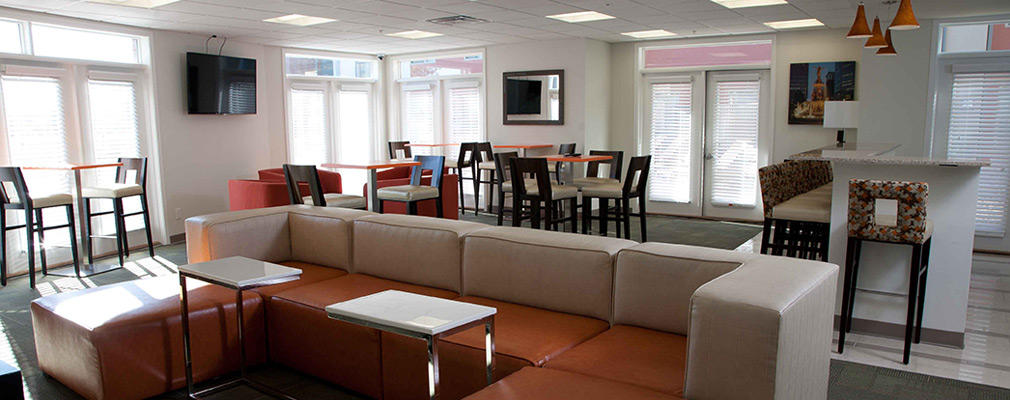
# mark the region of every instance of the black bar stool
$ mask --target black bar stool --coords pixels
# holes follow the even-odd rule
[[[151,258],[155,257],[150,222],[146,185],[147,157],[142,158],[119,158],[118,162],[123,165],[116,168],[116,178],[114,183],[91,187],[83,187],[81,193],[84,198],[86,243],[88,250],[89,264],[94,264],[93,238],[116,239],[117,243],[117,249],[120,265],[125,264],[125,257],[129,257],[130,253],[125,222],[126,217],[141,215],[144,221],[146,238],[148,243],[148,251]],[[112,237],[92,234],[92,217],[113,214],[117,233]],[[99,212],[91,212],[91,201],[105,199],[113,200],[113,211]],[[141,211],[132,213],[125,213],[123,199],[139,195],[141,206]],[[134,172],[133,179],[129,179],[130,172]]]
[[[78,254],[73,212],[73,197],[69,194],[55,194],[32,197],[29,192],[20,167],[0,167],[0,229],[0,276],[0,285],[6,286],[7,280],[7,254],[6,231],[25,228],[27,235],[27,250],[30,280],[30,287],[35,289],[35,246],[34,235],[38,233],[40,248],[40,258],[43,274],[48,275],[44,233],[48,230],[64,228],[69,228],[71,248],[75,272],[80,276],[80,266]],[[43,220],[43,210],[51,207],[65,207],[68,223],[64,225],[45,227]],[[20,225],[8,226],[6,219],[6,210],[24,210],[25,223]],[[16,201],[9,196],[6,189],[7,185],[12,185],[16,196]]]
[[[545,229],[557,231],[560,224],[571,221],[571,233],[577,233],[577,209],[578,189],[573,186],[558,185],[552,182],[548,168],[548,164],[546,158],[524,158],[517,157],[509,159],[510,163],[513,198],[513,214],[513,226],[521,226],[522,205],[525,200],[531,203],[531,227],[538,230],[540,226],[541,204],[543,205],[545,218]],[[560,217],[561,203],[565,200],[569,200],[571,213],[570,217]]]
[[[283,168],[289,196],[290,204],[303,204],[308,203],[315,206],[360,209],[366,209],[367,205],[365,197],[361,196],[338,193],[324,193],[320,182],[317,167],[310,165],[298,165],[284,164]],[[301,196],[300,183],[306,183],[310,192],[310,196]]]
[[[642,239],[642,243],[647,241],[646,214],[646,190],[651,163],[651,155],[645,156],[631,157],[624,183],[602,183],[582,186],[583,204],[583,234],[588,233],[591,217],[591,210],[592,198],[599,199],[599,217],[601,234],[606,235],[608,222],[613,219],[617,228],[616,237],[621,237],[621,226],[623,222],[623,237],[630,240],[630,216],[639,216]],[[639,202],[639,210],[637,214],[631,212],[631,199],[638,198]],[[609,199],[615,200],[615,212],[614,219],[610,217]]]
[[[495,168],[493,148],[490,142],[480,142],[474,144],[474,150],[473,161],[471,169],[474,177],[474,195],[475,213],[480,208],[479,193],[481,184],[486,184],[490,185],[488,196],[488,204],[493,204],[493,195],[496,189],[495,186],[498,182],[495,176]],[[484,172],[488,172],[488,176],[486,180],[484,178]]]
[[[926,289],[933,222],[926,219],[926,206],[928,194],[928,184],[920,182],[905,182],[853,179],[849,184],[848,240],[840,322],[838,354],[843,352],[845,335],[851,328],[862,241],[869,241],[893,244],[909,245],[913,247],[910,268],[910,275],[903,360],[904,365],[909,363],[911,345],[914,331],[914,343],[920,343],[923,311]],[[898,201],[897,216],[875,215],[876,199],[889,199]]]
[[[412,167],[411,176],[409,185],[404,185],[379,188],[376,195],[380,201],[379,213],[383,212],[383,201],[397,201],[407,203],[408,215],[417,215],[417,202],[427,200],[435,200],[437,217],[443,218],[443,206],[441,194],[441,188],[445,158],[441,156],[415,156],[414,161],[420,161],[421,165]],[[430,185],[421,185],[422,172],[427,170],[432,172]]]
[[[465,214],[464,180],[469,180],[473,181],[476,179],[474,175],[468,178],[464,178],[463,173],[464,169],[472,169],[474,158],[476,142],[470,142],[466,143],[461,143],[456,161],[446,161],[446,167],[452,172],[458,174],[459,196],[459,208],[461,213]],[[476,214],[476,201],[475,203],[475,216]]]

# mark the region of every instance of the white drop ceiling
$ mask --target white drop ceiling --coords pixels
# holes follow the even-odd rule
[[[774,32],[765,22],[817,18],[829,28],[847,28],[853,21],[857,0],[789,0],[788,4],[770,6],[730,9],[709,0],[310,0],[185,0],[149,9],[76,0],[0,0],[1,6],[126,25],[207,35],[227,36],[228,40],[277,46],[374,54],[395,54],[580,37],[610,42],[637,40],[620,33],[663,29],[683,37],[727,35]],[[1010,0],[912,0],[917,16],[924,18],[1001,13],[1010,13]],[[550,19],[544,16],[581,11],[596,11],[617,17],[609,20],[572,24]],[[305,27],[269,23],[262,20],[294,14],[334,19],[338,21]],[[430,23],[425,20],[460,14],[490,20],[489,23],[452,27]],[[426,39],[393,38],[388,33],[419,30],[444,34]],[[878,13],[886,20],[887,7],[867,0],[868,17]]]

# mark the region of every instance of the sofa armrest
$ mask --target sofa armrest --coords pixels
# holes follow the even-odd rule
[[[207,215],[188,218],[185,222],[188,263],[201,262],[238,255],[270,262],[286,261],[291,259],[291,249],[288,213],[291,209],[310,206],[281,206]]]
[[[739,268],[700,287],[692,297],[688,341],[688,357],[684,397],[692,400],[715,399],[826,399],[828,385],[830,356],[838,267],[833,264],[768,256],[760,256],[745,263]]]

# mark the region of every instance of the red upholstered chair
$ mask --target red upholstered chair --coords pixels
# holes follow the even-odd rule
[[[228,186],[230,211],[271,207],[290,204],[287,188],[282,168],[258,170],[259,180],[228,180]],[[324,193],[342,193],[342,182],[339,173],[320,170],[319,174]],[[301,184],[300,188],[302,195],[309,196],[309,190],[307,185]]]
[[[450,219],[458,219],[458,200],[458,174],[448,174],[448,167],[443,172],[442,192],[443,218]],[[411,168],[393,168],[388,170],[378,171],[377,176],[377,188],[409,184]],[[383,212],[389,214],[407,214],[406,203],[390,201],[383,204]],[[435,217],[437,215],[434,202],[418,202],[418,215]],[[422,177],[422,184],[430,184],[430,176]],[[362,187],[362,194],[368,198],[367,184]]]

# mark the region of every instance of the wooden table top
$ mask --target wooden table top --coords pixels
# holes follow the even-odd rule
[[[439,143],[433,144],[417,143],[414,143],[410,144],[406,144],[407,147],[451,147],[460,146],[460,144],[458,143]]]
[[[321,167],[328,168],[364,169],[368,170],[389,168],[410,167],[422,165],[420,161],[408,160],[373,160],[368,162],[355,163],[351,162],[347,163],[330,163],[322,164]]]
[[[101,164],[81,164],[41,165],[21,166],[22,169],[29,170],[59,170],[70,171],[102,168],[115,167],[119,167],[123,165],[122,163],[103,163]]]
[[[534,156],[531,158],[546,158],[550,162],[582,162],[605,161],[613,159],[613,157],[608,155],[582,155],[578,156],[558,155],[543,155],[541,156]]]
[[[504,145],[493,145],[493,148],[506,148],[527,149],[548,148],[552,148],[555,146],[552,144],[506,144]]]

